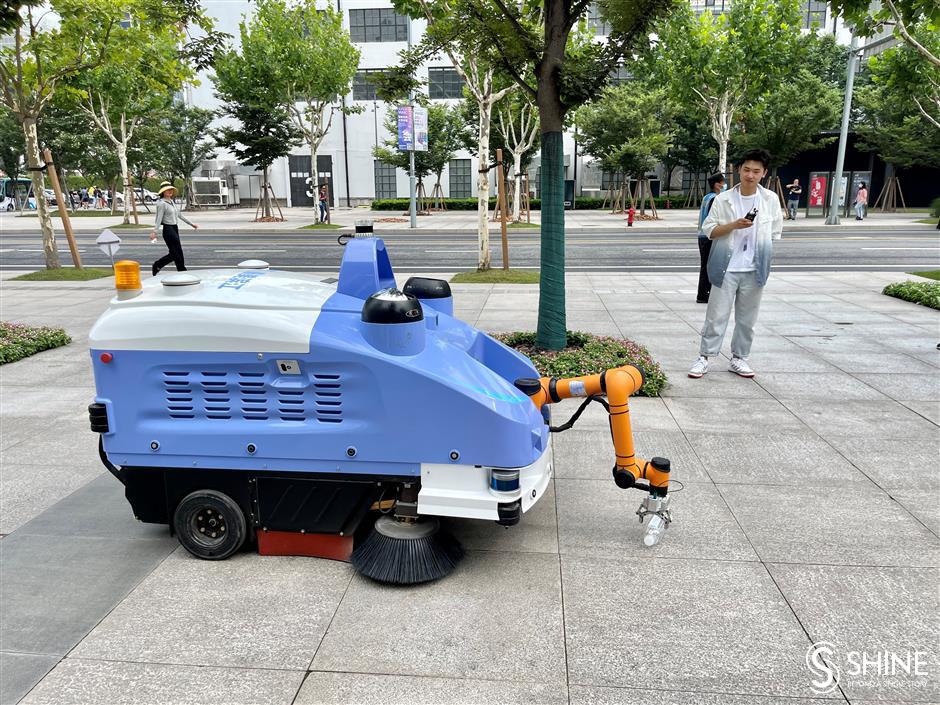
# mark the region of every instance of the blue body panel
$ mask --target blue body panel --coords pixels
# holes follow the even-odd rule
[[[111,432],[104,434],[104,447],[111,461],[119,465],[177,468],[218,468],[405,476],[419,475],[422,462],[521,468],[535,462],[548,446],[548,430],[538,409],[511,383],[517,378],[539,376],[528,359],[467,324],[426,305],[424,321],[389,326],[413,326],[404,347],[392,353],[378,348],[400,345],[393,330],[384,344],[366,330],[359,317],[365,298],[378,289],[395,285],[382,240],[356,239],[348,243],[336,292],[325,302],[311,332],[309,354],[138,350],[108,350],[115,356],[108,365],[99,360],[100,349],[91,351],[99,402],[107,405]],[[301,374],[282,374],[275,360],[284,358],[298,361]],[[250,279],[241,290],[251,291]]]

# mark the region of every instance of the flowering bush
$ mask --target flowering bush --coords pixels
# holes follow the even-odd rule
[[[925,282],[907,281],[887,285],[883,290],[883,294],[891,296],[940,310],[940,282]]]
[[[62,328],[34,327],[16,323],[0,322],[0,364],[5,364],[19,360],[39,352],[69,344],[71,339]]]
[[[630,340],[606,336],[598,336],[583,332],[567,331],[567,347],[559,351],[548,351],[535,348],[535,332],[518,332],[494,334],[494,338],[529,357],[541,375],[561,378],[599,373],[605,370],[627,364],[635,365],[644,371],[645,381],[637,395],[644,396],[658,396],[666,384],[668,378],[646,348]]]

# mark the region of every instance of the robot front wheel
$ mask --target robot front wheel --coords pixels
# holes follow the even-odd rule
[[[179,503],[174,514],[174,529],[182,546],[196,557],[208,560],[222,560],[227,558],[238,550],[246,540],[247,532],[247,523],[243,511],[233,499],[224,493],[213,490],[206,489],[192,492]]]

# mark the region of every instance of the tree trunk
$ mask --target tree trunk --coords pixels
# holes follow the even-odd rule
[[[130,224],[130,219],[131,203],[130,199],[133,195],[129,179],[129,173],[127,157],[127,141],[122,134],[122,142],[117,145],[117,151],[121,172],[121,178],[123,185],[124,200],[123,207],[123,224],[127,225]]]
[[[271,217],[271,207],[268,184],[268,166],[264,166],[263,171],[262,196],[262,218],[266,219]]]
[[[513,173],[514,177],[513,192],[513,205],[512,222],[521,222],[521,181],[522,177],[521,172],[521,160],[522,154],[518,152],[513,152]]]
[[[478,181],[477,185],[478,205],[478,271],[489,270],[491,266],[488,221],[489,179],[489,141],[492,104],[487,100],[480,101],[479,108],[478,137]]]
[[[56,269],[61,267],[58,255],[54,230],[44,195],[44,185],[43,172],[38,170],[41,165],[36,120],[32,118],[26,118],[22,123],[26,144],[26,156],[42,234],[43,251],[47,269]],[[60,208],[65,206],[60,204]]]
[[[309,143],[310,147],[311,169],[311,190],[315,208],[317,209],[315,221],[319,216],[319,177],[317,165],[317,143],[314,134],[314,130],[315,126],[314,121],[313,112],[311,109],[310,130],[310,136]]]

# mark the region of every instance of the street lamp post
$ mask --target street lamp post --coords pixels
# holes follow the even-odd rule
[[[415,230],[417,225],[416,212],[416,188],[415,165],[415,136],[412,132],[412,147],[409,153],[410,183],[410,228]],[[409,15],[407,27],[407,44],[409,51],[412,46],[412,20]],[[409,103],[413,112],[414,100],[414,90],[409,91]]]
[[[839,143],[836,168],[831,186],[829,211],[826,221],[826,225],[840,225],[839,206],[839,191],[841,186],[847,141],[847,137],[856,67],[859,52],[858,47],[858,40],[853,29],[848,63],[844,101]],[[847,199],[849,194],[845,193]]]

